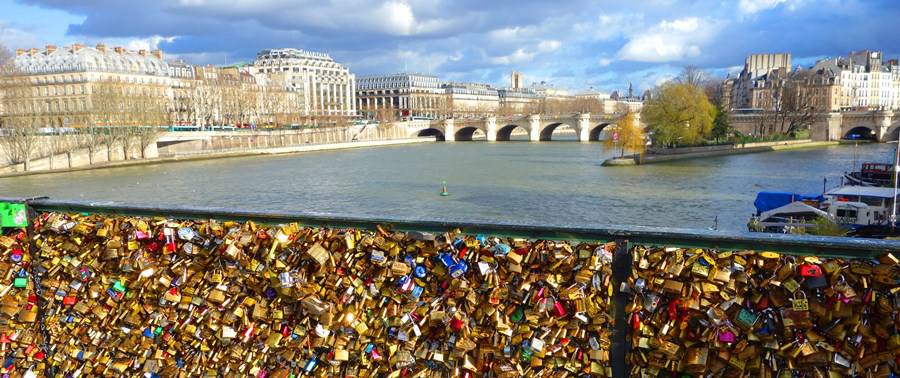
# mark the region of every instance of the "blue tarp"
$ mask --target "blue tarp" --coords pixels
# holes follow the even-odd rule
[[[754,202],[758,215],[763,212],[783,206],[795,201],[812,200],[821,201],[825,199],[820,195],[809,195],[787,192],[759,192]]]

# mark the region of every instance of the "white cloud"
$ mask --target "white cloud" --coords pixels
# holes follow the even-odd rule
[[[513,27],[509,27],[491,30],[487,34],[488,39],[493,42],[502,43],[517,43],[526,39],[533,38],[536,34],[536,27],[529,27],[515,26]]]
[[[602,67],[605,67],[610,65],[613,61],[613,59],[609,58],[601,58],[598,60],[598,64]]]
[[[517,64],[529,62],[534,59],[535,53],[533,52],[529,52],[522,48],[520,48],[515,50],[515,51],[508,55],[497,57],[493,57],[488,60],[493,64],[504,65]]]
[[[667,21],[663,21],[653,27],[635,35],[618,51],[618,57],[623,60],[646,62],[664,62],[680,60],[699,56],[702,51],[702,46],[711,40],[720,28],[720,24],[712,20],[689,17]]]
[[[386,66],[392,66],[393,71],[399,71],[414,72],[426,74],[433,74],[438,72],[445,63],[458,61],[463,58],[462,52],[456,51],[452,55],[440,52],[426,52],[418,50],[398,50],[390,52],[382,52],[376,55],[371,55],[363,61],[359,62],[351,67],[354,71],[358,69],[371,72],[377,71]]]
[[[543,40],[537,44],[537,51],[542,53],[546,53],[553,52],[557,50],[561,47],[561,42],[556,40]]]
[[[520,47],[509,54],[501,56],[490,57],[488,61],[493,64],[500,65],[521,64],[531,62],[539,54],[551,54],[557,51],[563,44],[557,40],[542,40],[530,48],[524,48]]]
[[[644,21],[644,15],[639,13],[614,13],[600,15],[595,21],[579,23],[575,24],[574,29],[576,33],[592,36],[596,40],[605,41],[623,35],[629,35],[634,33],[642,28]]]
[[[449,25],[448,21],[440,19],[433,19],[421,21],[417,20],[412,8],[408,4],[397,1],[391,1],[383,4],[372,13],[365,16],[373,22],[371,25],[387,34],[405,36],[429,33],[439,31],[445,28]]]
[[[132,39],[126,42],[125,45],[126,48],[132,50],[153,50],[158,49],[161,42],[171,42],[175,40],[175,37],[165,37],[157,35],[152,37]]]
[[[4,23],[0,20],[0,45],[4,46],[10,50],[14,50],[18,48],[29,48],[42,46],[45,41],[41,41],[35,33],[28,32],[21,29]]]
[[[436,4],[425,1],[392,0],[382,1],[358,0],[323,1],[307,0],[178,0],[167,12],[187,12],[199,18],[207,17],[211,15],[232,20],[253,20],[266,27],[287,30],[297,30],[299,25],[332,30],[339,30],[344,33],[361,32],[371,32],[395,36],[423,35],[441,32],[458,25],[465,20],[467,15],[447,16],[446,13],[434,16]]]
[[[783,4],[787,4],[789,10],[794,10],[799,0],[740,0],[738,7],[741,13],[746,14],[753,14],[775,8]]]

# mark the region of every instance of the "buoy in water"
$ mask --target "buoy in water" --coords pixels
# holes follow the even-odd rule
[[[449,196],[449,193],[447,188],[446,181],[443,181],[442,183],[442,187],[440,195],[443,196]]]

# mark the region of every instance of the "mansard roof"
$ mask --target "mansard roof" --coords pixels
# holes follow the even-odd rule
[[[33,49],[17,55],[15,59],[16,68],[25,74],[41,74],[71,72],[112,72],[164,76],[168,74],[168,65],[161,57],[161,52],[149,53],[143,50],[139,51],[134,51],[121,48],[108,49],[102,45],[91,47],[77,45],[57,49],[52,46],[40,51]]]

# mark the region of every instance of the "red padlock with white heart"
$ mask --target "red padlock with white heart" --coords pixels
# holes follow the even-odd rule
[[[821,267],[817,265],[809,264],[800,264],[799,267],[799,274],[804,277],[819,277],[823,275]]]

